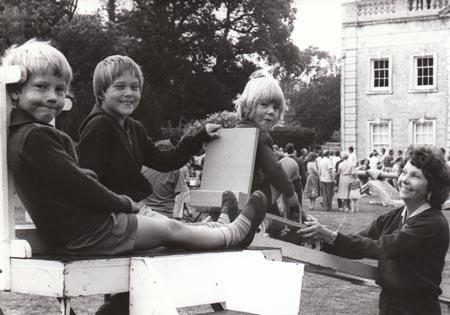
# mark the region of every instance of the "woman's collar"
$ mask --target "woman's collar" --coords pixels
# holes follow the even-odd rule
[[[413,211],[409,217],[405,217],[407,216],[407,207],[406,204],[401,214],[402,216],[402,221],[403,223],[408,219],[420,214],[421,213],[431,209],[431,204],[430,206],[429,202],[425,201],[422,205],[420,205],[417,209]]]

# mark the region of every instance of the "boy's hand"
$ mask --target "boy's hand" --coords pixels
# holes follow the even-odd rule
[[[222,128],[222,126],[217,124],[207,123],[205,126],[206,131],[208,135],[211,139],[217,138],[219,136],[218,131],[218,130]]]

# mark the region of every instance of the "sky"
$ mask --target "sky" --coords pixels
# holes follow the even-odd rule
[[[341,54],[341,9],[340,5],[342,0],[294,0],[293,6],[297,8],[297,12],[294,30],[292,34],[292,40],[301,50],[311,45],[317,47],[321,50],[327,51],[334,55],[339,57]],[[78,12],[82,13],[95,11],[99,6],[99,0],[78,0]]]
[[[297,9],[295,27],[291,37],[293,41],[301,50],[311,45],[316,46],[321,50],[327,51],[336,56],[341,56],[341,0],[294,0],[294,5]]]

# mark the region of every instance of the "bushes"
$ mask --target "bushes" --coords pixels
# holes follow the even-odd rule
[[[270,133],[275,143],[283,147],[290,142],[294,144],[297,150],[299,150],[304,147],[308,148],[315,143],[316,135],[313,129],[301,127],[296,125],[288,125],[290,126],[276,127]],[[162,138],[165,139],[175,137],[180,137],[191,129],[197,128],[201,125],[205,125],[207,123],[213,123],[222,125],[223,128],[232,128],[236,126],[237,122],[237,117],[236,112],[224,111],[219,112],[208,115],[204,120],[185,123],[177,127],[162,128]]]
[[[270,134],[276,144],[284,148],[287,143],[293,143],[298,152],[302,147],[309,148],[315,142],[316,134],[312,129],[296,126],[285,126],[283,127],[277,127],[270,131]]]

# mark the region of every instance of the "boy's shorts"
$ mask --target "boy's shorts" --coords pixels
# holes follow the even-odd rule
[[[65,244],[57,249],[58,254],[75,255],[87,255],[91,256],[96,255],[113,255],[124,254],[133,251],[136,239],[137,223],[136,215],[131,213],[111,213],[106,222],[97,229]]]

